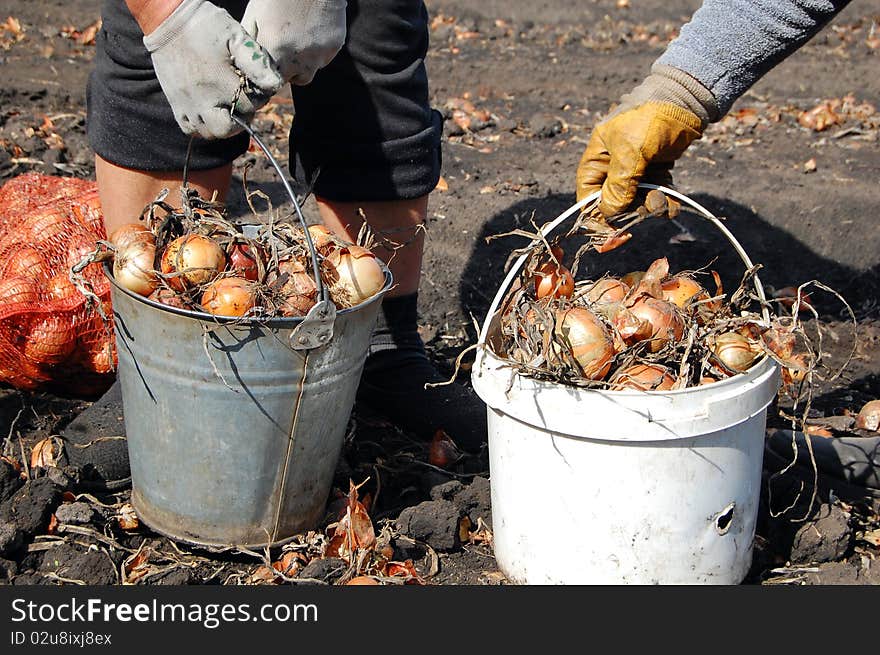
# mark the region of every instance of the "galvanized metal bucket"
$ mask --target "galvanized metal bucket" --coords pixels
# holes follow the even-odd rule
[[[198,545],[259,547],[281,544],[298,533],[314,528],[323,515],[381,300],[393,281],[387,269],[383,291],[357,307],[336,312],[326,295],[305,318],[231,320],[165,306],[130,292],[115,283],[109,271],[121,386],[132,477],[132,504],[143,522],[156,531],[177,540]]]

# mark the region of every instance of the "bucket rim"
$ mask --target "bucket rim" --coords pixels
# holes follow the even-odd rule
[[[272,317],[264,318],[254,317],[246,318],[215,315],[210,313],[178,308],[153,301],[144,296],[135,293],[123,287],[116,282],[109,262],[104,262],[103,266],[105,275],[112,287],[117,291],[124,294],[130,298],[153,308],[172,314],[183,317],[221,325],[233,325],[245,327],[262,327],[286,329],[292,329],[302,322],[305,317]],[[336,315],[343,315],[356,312],[380,300],[391,287],[393,283],[393,277],[385,262],[377,260],[382,268],[385,278],[385,282],[381,290],[370,298],[359,304],[349,308],[337,310]]]
[[[474,366],[478,373],[489,372],[485,365],[485,359],[491,359],[500,367],[510,368],[511,375],[535,385],[538,390],[556,388],[572,389],[585,393],[592,393],[622,397],[640,397],[646,394],[656,397],[681,396],[699,391],[718,390],[736,385],[748,383],[764,374],[767,368],[767,363],[770,362],[770,369],[779,367],[779,363],[772,358],[765,354],[759,359],[747,370],[710,384],[685,387],[679,389],[667,390],[608,389],[602,388],[577,387],[550,380],[543,380],[522,374],[513,369],[509,362],[499,357],[487,347],[481,349],[481,354]]]

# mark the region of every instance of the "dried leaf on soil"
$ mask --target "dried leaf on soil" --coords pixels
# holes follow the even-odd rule
[[[139,519],[135,510],[131,503],[125,503],[120,509],[116,517],[119,527],[126,531],[135,530],[139,527]]]

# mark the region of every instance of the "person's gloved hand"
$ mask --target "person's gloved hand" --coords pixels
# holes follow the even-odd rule
[[[247,121],[282,85],[283,81],[270,56],[226,11],[204,0],[185,0],[155,30],[144,36],[143,41],[151,56],[158,80],[172,108],[176,121],[186,135],[196,134],[207,139],[229,137],[242,129],[231,120],[230,111],[234,106],[235,114]]]
[[[595,128],[577,169],[576,190],[578,200],[601,189],[600,211],[605,218],[621,212],[635,199],[638,184],[643,177],[662,184],[671,183],[670,168],[692,142],[700,137],[707,124],[717,118],[717,106],[711,92],[691,76],[674,68],[655,64],[650,75],[629,94],[623,96],[617,109]]]
[[[317,71],[329,63],[343,46],[346,35],[346,0],[249,0],[241,24],[273,57],[284,79],[296,85],[308,85]]]

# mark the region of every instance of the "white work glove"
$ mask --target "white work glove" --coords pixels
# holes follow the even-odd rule
[[[246,121],[284,84],[270,56],[226,11],[204,0],[184,0],[171,15],[149,34],[144,36],[143,41],[151,55],[156,75],[173,111],[175,119],[186,135],[196,134],[207,139],[226,138],[243,129],[231,120],[230,109],[234,107],[235,114]]]
[[[346,35],[346,0],[249,0],[241,24],[272,56],[285,80],[296,85],[308,85],[317,71],[329,63],[343,46]]]

